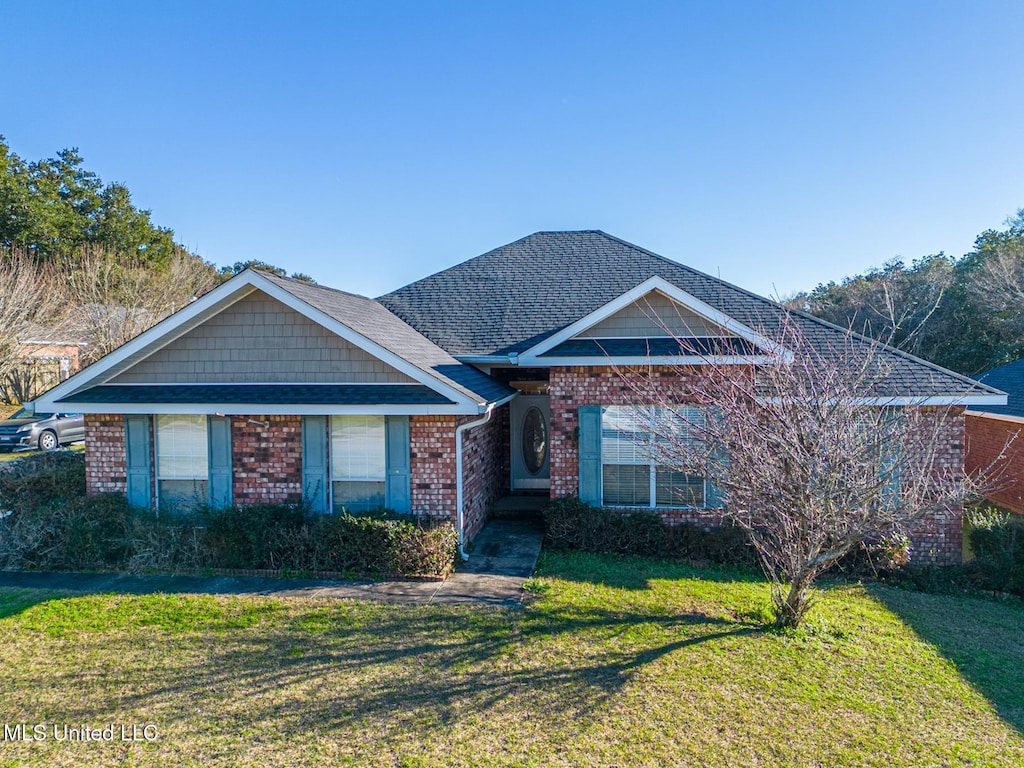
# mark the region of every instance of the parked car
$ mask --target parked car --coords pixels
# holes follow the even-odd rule
[[[0,452],[32,450],[53,450],[63,445],[84,440],[84,416],[80,414],[57,413],[36,413],[23,407],[10,417],[0,423]]]

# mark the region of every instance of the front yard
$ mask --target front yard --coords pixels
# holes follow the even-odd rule
[[[0,716],[6,726],[45,724],[48,738],[32,742],[7,738],[0,748],[0,765],[333,765],[426,766],[529,765],[661,766],[1024,765],[1024,605],[920,594],[879,587],[834,585],[823,594],[805,629],[787,635],[758,630],[768,591],[758,578],[735,572],[708,572],[651,560],[547,553],[524,610],[397,606],[321,600],[207,596],[73,597],[20,590],[0,590],[0,662],[4,671]],[[52,725],[99,728],[152,724],[154,740],[73,742],[53,740]]]

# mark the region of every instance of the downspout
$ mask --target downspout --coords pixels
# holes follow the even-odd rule
[[[463,561],[467,561],[469,557],[464,548],[465,543],[464,536],[464,491],[463,468],[463,433],[468,430],[485,424],[490,421],[494,408],[499,403],[492,403],[487,406],[485,414],[479,419],[457,426],[455,433],[456,472],[456,486],[457,526],[459,554]]]

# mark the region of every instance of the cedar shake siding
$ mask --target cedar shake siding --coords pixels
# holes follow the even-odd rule
[[[729,337],[734,336],[694,312],[679,305],[659,291],[653,291],[641,299],[578,334],[575,338],[654,338],[670,336],[679,338],[702,337]]]
[[[411,378],[262,292],[255,291],[111,379],[110,384],[206,383],[413,383]]]

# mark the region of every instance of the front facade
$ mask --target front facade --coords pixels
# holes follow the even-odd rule
[[[538,233],[373,300],[252,270],[242,273],[40,398],[37,409],[87,413],[87,480],[91,492],[125,492],[135,505],[172,513],[200,502],[214,505],[307,502],[316,511],[388,509],[451,519],[467,541],[480,529],[494,500],[509,493],[557,497],[572,495],[607,507],[653,510],[670,522],[717,523],[723,502],[710,482],[656,465],[639,448],[637,398],[619,372],[640,366],[651,379],[686,399],[688,373],[710,360],[743,369],[776,363],[787,351],[772,338],[786,313],[779,305],[605,234],[591,231]],[[891,400],[948,407],[1006,401],[998,391],[890,350],[894,373]],[[960,511],[920,523],[916,548],[935,560],[953,559],[960,550]],[[808,339],[824,347],[845,333],[806,315],[798,315]],[[963,466],[963,415],[949,429],[946,461]]]

